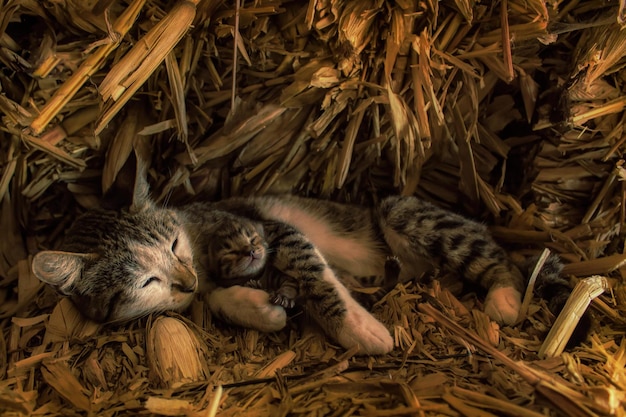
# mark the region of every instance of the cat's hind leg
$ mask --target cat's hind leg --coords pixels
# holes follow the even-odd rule
[[[362,354],[383,354],[389,352],[393,349],[394,341],[386,327],[374,317],[351,296],[349,292],[339,281],[332,269],[326,266],[314,282],[309,282],[307,291],[310,299],[307,304],[307,308],[326,331],[338,341],[343,347],[348,348],[358,345]]]
[[[485,312],[493,319],[502,324],[514,324],[518,319],[524,280],[522,274],[511,262],[504,251],[493,239],[483,225],[413,197],[396,197],[387,198],[381,202],[378,211],[379,223],[385,239],[391,250],[400,259],[403,270],[416,273],[410,270],[422,266],[425,259],[461,275],[466,279],[480,285],[488,291],[485,303]]]

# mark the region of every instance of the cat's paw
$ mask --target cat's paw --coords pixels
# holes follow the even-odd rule
[[[500,287],[489,291],[485,301],[485,313],[492,319],[500,324],[511,325],[515,324],[519,316],[521,305],[521,293],[512,287]]]
[[[208,302],[209,306],[214,313],[231,323],[265,332],[271,332],[281,330],[286,326],[287,316],[285,309],[282,307],[271,303],[267,292],[260,290],[246,287],[236,286],[225,288],[216,288],[209,295]]]
[[[348,349],[358,345],[360,354],[368,354],[372,355],[379,354],[384,354],[390,352],[394,346],[394,341],[389,331],[382,323],[361,307],[356,308],[350,308],[347,312],[337,336],[337,340],[344,348]]]
[[[264,291],[260,291],[266,296],[262,296],[262,302],[255,305],[255,310],[253,313],[253,318],[249,327],[251,327],[264,332],[272,332],[281,330],[286,326],[287,316],[285,309],[281,305],[277,305],[270,302],[269,295]]]

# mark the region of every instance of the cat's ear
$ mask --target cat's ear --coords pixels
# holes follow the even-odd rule
[[[150,187],[147,179],[148,177],[148,172],[152,158],[152,147],[148,141],[144,139],[145,140],[138,139],[134,141],[134,148],[135,170],[131,209],[137,211],[144,210],[153,206],[154,205],[153,201],[150,197]]]
[[[134,148],[123,165],[119,170],[115,179],[104,195],[101,207],[113,210],[117,210],[128,207],[131,212],[139,212],[152,207],[154,204],[150,197],[150,188],[147,180],[149,164],[149,150],[145,150],[144,142],[136,141]]]
[[[137,212],[145,210],[155,205],[150,197],[150,191],[148,182],[144,173],[138,170],[134,185],[132,199],[132,203],[130,206],[130,212]]]
[[[53,286],[57,291],[70,296],[72,285],[81,275],[86,262],[90,259],[97,255],[56,251],[41,251],[34,256],[32,262],[32,271],[38,279]]]

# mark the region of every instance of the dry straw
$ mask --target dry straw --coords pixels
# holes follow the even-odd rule
[[[99,119],[95,129],[96,134],[100,133],[104,128],[158,67],[177,44],[189,28],[195,16],[196,6],[199,0],[180,0],[166,16],[162,19],[109,71],[108,75],[99,86],[99,92],[106,108]],[[182,124],[186,124],[183,120]]]
[[[575,287],[571,295],[547,336],[538,353],[540,357],[551,357],[560,355],[565,349],[575,328],[592,301],[597,297],[605,292],[609,287],[607,279],[601,276],[594,276],[581,280]]]
[[[30,126],[33,130],[35,134],[40,134],[52,120],[73,97],[89,78],[95,74],[104,65],[109,54],[115,50],[121,40],[134,25],[137,17],[145,4],[145,0],[136,0],[130,4],[126,10],[109,29],[109,38],[96,51],[92,52],[71,77],[66,80],[61,87],[57,90],[37,117],[31,122]]]
[[[332,0],[288,1],[99,0],[87,2],[11,1],[0,5],[0,231],[0,415],[168,415],[215,416],[339,415],[484,416],[624,415],[626,302],[624,234],[626,193],[624,167],[624,2],[515,0],[488,3],[465,0],[443,1]],[[292,316],[285,330],[270,334],[232,327],[212,316],[205,304],[197,300],[184,314],[101,326],[82,318],[71,303],[37,281],[29,268],[30,256],[40,249],[57,247],[72,220],[86,208],[101,205],[101,194],[126,177],[125,162],[135,158],[138,172],[149,179],[158,202],[172,205],[193,199],[286,192],[368,205],[389,194],[413,194],[486,223],[516,262],[547,249],[565,260],[564,275],[576,289],[557,321],[528,285],[519,324],[500,327],[482,312],[482,297],[460,292],[457,274],[436,270],[433,281],[410,281],[395,288],[372,309],[393,333],[397,345],[391,354],[373,358],[343,350],[300,315]],[[584,308],[591,313],[594,325],[590,337],[578,348],[562,350]]]

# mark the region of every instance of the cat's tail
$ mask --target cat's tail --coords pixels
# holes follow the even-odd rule
[[[538,275],[534,287],[535,295],[546,301],[548,309],[556,316],[560,313],[571,294],[572,289],[568,281],[561,274],[563,269],[563,265],[559,257],[554,254],[550,254],[547,258]],[[572,335],[568,343],[568,347],[572,347],[580,344],[586,339],[592,328],[592,319],[588,310],[581,318]],[[528,279],[533,272],[540,256],[534,256],[527,259],[524,263],[520,265],[520,269],[524,276]]]

